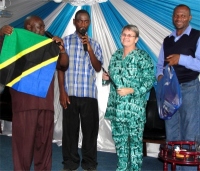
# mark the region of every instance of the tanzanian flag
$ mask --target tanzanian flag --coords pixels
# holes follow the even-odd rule
[[[56,44],[52,39],[34,33],[24,29],[20,29],[14,28],[11,35],[6,35],[4,40],[3,45],[0,56],[0,84],[10,87],[18,91],[37,96],[45,98],[50,84],[52,80],[56,67],[59,52],[59,48]]]

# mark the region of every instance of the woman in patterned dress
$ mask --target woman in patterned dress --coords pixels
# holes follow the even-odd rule
[[[117,171],[137,171],[141,170],[143,154],[142,151],[142,143],[144,126],[146,119],[146,115],[145,111],[147,98],[146,97],[147,92],[151,89],[155,80],[154,71],[154,67],[151,60],[151,57],[143,50],[136,48],[136,44],[139,38],[139,31],[137,27],[133,25],[126,25],[122,30],[121,37],[121,41],[123,48],[118,50],[112,55],[108,69],[108,73],[104,72],[102,77],[103,79],[103,84],[107,84],[110,83],[110,92],[106,111],[105,118],[111,120],[112,136],[115,143],[118,160]]]

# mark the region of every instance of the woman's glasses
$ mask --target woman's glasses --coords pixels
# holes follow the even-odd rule
[[[126,37],[130,38],[133,37],[137,37],[129,34],[122,33],[124,34],[121,34],[121,37]]]

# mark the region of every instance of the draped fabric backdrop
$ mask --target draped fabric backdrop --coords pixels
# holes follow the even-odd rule
[[[156,65],[157,59],[163,40],[174,28],[172,22],[172,13],[175,6],[183,3],[187,5],[191,8],[192,15],[191,26],[197,29],[200,29],[200,0],[190,1],[192,0],[139,0],[111,0],[106,2],[98,3],[90,5],[74,6],[68,3],[56,3],[52,1],[40,0],[29,1],[19,0],[11,0],[11,5],[7,9],[13,12],[13,18],[0,18],[0,28],[4,25],[9,24],[14,27],[23,27],[23,22],[26,17],[30,15],[38,15],[45,21],[46,29],[56,36],[63,37],[74,32],[75,28],[73,25],[73,19],[77,10],[84,9],[90,13],[91,17],[91,24],[88,31],[88,35],[92,37],[98,41],[102,47],[104,58],[104,68],[107,69],[111,55],[115,52],[115,50],[122,47],[120,40],[120,35],[122,27],[127,24],[134,24],[139,28],[140,34],[140,38],[137,47],[143,49],[149,53],[155,66]],[[98,99],[99,103],[99,110],[100,126],[98,140],[98,150],[103,151],[115,152],[115,148],[111,133],[110,122],[104,118],[109,91],[109,86],[102,86],[101,78],[102,72],[97,74]],[[54,140],[58,145],[62,145],[62,109],[59,103],[59,94],[57,78],[57,74],[55,74],[55,123]],[[79,145],[81,147],[82,135],[80,130],[80,136]]]

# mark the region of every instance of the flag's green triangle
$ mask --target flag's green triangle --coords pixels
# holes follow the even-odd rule
[[[43,42],[47,40],[49,40],[50,39],[44,36],[39,35],[27,30],[18,28],[14,28],[12,34],[10,35],[5,35],[5,39],[4,40],[3,45],[0,56],[0,63],[2,63],[23,51],[31,47]],[[22,41],[17,41],[18,38],[19,38],[19,36]],[[30,39],[30,37],[32,37],[34,36],[35,38]],[[15,48],[9,48],[12,47],[15,46]],[[17,42],[17,45],[16,43]]]

